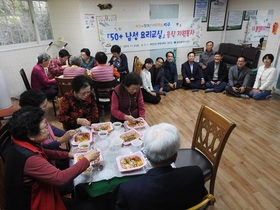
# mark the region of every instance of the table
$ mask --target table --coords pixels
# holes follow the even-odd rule
[[[149,163],[141,169],[132,172],[120,173],[116,161],[116,157],[118,156],[130,154],[134,153],[133,149],[131,145],[125,146],[118,150],[114,148],[112,144],[112,140],[117,137],[127,130],[123,126],[119,131],[112,130],[108,136],[104,141],[100,139],[97,134],[93,133],[93,144],[94,148],[100,149],[103,159],[102,163],[104,167],[102,171],[94,170],[92,176],[88,176],[80,175],[74,179],[74,184],[75,186],[79,184],[88,194],[90,197],[94,197],[111,192],[120,184],[141,175],[145,174],[151,167]],[[143,136],[145,132],[149,126],[148,125],[143,128],[136,130]],[[85,127],[80,127],[81,131],[84,132],[89,131],[89,129]],[[77,147],[72,146],[71,151],[76,151]]]

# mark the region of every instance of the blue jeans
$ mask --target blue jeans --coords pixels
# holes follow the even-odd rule
[[[218,85],[214,85],[210,82],[206,82],[205,86],[207,87],[205,88],[213,88],[214,92],[220,92],[224,90],[227,84],[226,82],[222,82]]]
[[[259,100],[266,99],[267,96],[271,94],[271,90],[263,90],[259,92],[254,94],[253,94],[251,90],[248,95],[250,96],[248,97],[254,98],[252,99]]]

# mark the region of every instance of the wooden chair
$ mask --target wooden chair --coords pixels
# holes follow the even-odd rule
[[[72,86],[71,86],[73,79],[74,78],[61,78],[57,77],[55,78],[56,80],[59,92],[59,97],[62,97],[65,93],[70,91],[72,90]]]
[[[214,196],[215,195],[209,194],[207,194],[200,203],[192,207],[187,209],[188,210],[200,210],[204,209],[209,206],[211,205],[215,205],[214,204],[216,200]]]
[[[4,156],[5,150],[11,140],[11,135],[8,129],[8,123],[6,123],[2,125],[0,129],[0,196],[0,209],[5,209],[5,199],[4,182],[5,164],[5,162]]]
[[[107,106],[111,104],[111,92],[117,84],[117,80],[115,79],[111,81],[101,82],[93,80],[93,86],[96,99],[96,102],[98,106],[98,110],[103,109],[105,110],[105,106],[107,105]]]
[[[20,74],[22,78],[26,88],[26,90],[30,90],[31,88],[31,86],[28,80],[25,72],[24,69],[21,69],[20,72]],[[56,107],[55,102],[55,98],[54,96],[51,100],[52,102],[54,113],[55,117],[56,115]]]
[[[220,160],[226,143],[232,131],[236,126],[236,124],[230,121],[220,114],[207,106],[202,105],[197,119],[195,128],[193,136],[192,144],[191,148],[181,149],[179,150],[177,159],[175,162],[176,167],[179,167],[195,165],[199,166],[202,170],[205,178],[205,182],[210,180],[210,193],[214,195],[214,188],[216,176]]]

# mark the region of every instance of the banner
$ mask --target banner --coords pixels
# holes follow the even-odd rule
[[[192,19],[184,20],[180,20],[175,19],[171,20],[159,19],[161,20],[133,21],[128,21],[106,22],[106,24],[99,24],[99,33],[104,52],[108,53],[113,45],[119,45],[123,52],[148,50],[168,48],[174,48],[190,46],[200,46],[200,40],[202,31],[201,24],[201,18],[194,18]]]
[[[266,16],[250,16],[248,27],[247,35],[245,39],[245,41],[250,42],[258,41],[263,37],[267,37],[269,33],[270,25],[271,24],[270,19]]]

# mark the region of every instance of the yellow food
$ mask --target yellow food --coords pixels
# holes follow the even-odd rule
[[[140,157],[138,156],[131,156],[133,157],[121,158],[120,161],[121,167],[124,169],[129,169],[138,167],[143,165],[143,163]]]
[[[98,125],[94,126],[93,130],[94,128],[94,131],[107,130],[107,131],[111,129],[110,123],[108,123],[106,124]]]
[[[140,137],[137,133],[133,132],[129,132],[129,133],[124,134],[119,137],[125,142],[128,142],[138,138]]]
[[[88,133],[81,133],[77,135],[76,134],[75,141],[76,142],[85,142],[90,140],[90,134]]]
[[[135,123],[129,122],[126,124],[130,127],[140,127],[145,125],[145,122],[142,118],[141,120],[139,120]]]

